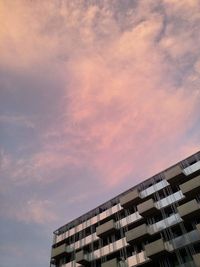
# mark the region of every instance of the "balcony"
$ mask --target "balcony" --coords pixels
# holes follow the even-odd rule
[[[182,171],[181,167],[179,165],[175,165],[175,166],[169,169],[164,172],[164,175],[166,179],[170,184],[179,182],[180,183],[185,177],[184,173]]]
[[[149,234],[146,223],[141,225],[125,233],[126,239],[128,244],[129,243],[135,243],[140,242],[144,239],[148,237]]]
[[[96,235],[100,237],[103,237],[115,231],[116,230],[115,225],[115,223],[113,219],[101,225],[96,228]]]
[[[156,257],[162,256],[164,254],[169,253],[169,251],[166,246],[163,240],[161,239],[158,240],[153,242],[146,245],[145,246],[146,255],[147,257],[152,259]]]
[[[193,257],[194,262],[196,267],[200,267],[200,253],[196,254],[194,254]]]
[[[118,262],[116,258],[113,259],[103,263],[102,264],[101,266],[104,267],[117,267],[118,266]]]
[[[200,161],[196,162],[193,164],[189,166],[184,169],[183,170],[184,174],[187,176],[191,176],[195,175],[200,172]]]
[[[76,261],[76,263],[82,264],[83,265],[87,265],[89,262],[88,255],[82,250],[78,252],[77,252],[75,257]]]
[[[168,185],[169,187],[169,183],[165,180],[161,180],[161,181],[155,183],[145,189],[141,191],[140,190],[140,195],[141,199],[144,199],[145,197],[145,200],[149,199],[154,193],[158,192],[163,189],[167,187]]]
[[[63,244],[55,248],[52,248],[51,254],[51,258],[55,258],[65,253],[67,253],[66,250],[66,244]]]
[[[182,219],[186,220],[191,218],[192,217],[200,214],[200,207],[196,200],[194,199],[178,207],[177,208],[179,213],[182,218]]]
[[[137,208],[140,215],[146,217],[144,216],[148,216],[156,212],[158,212],[158,209],[155,204],[153,200],[154,199],[150,199],[138,205]]]
[[[131,205],[138,204],[139,201],[140,203],[141,199],[139,195],[139,193],[137,189],[135,189],[131,191],[121,197],[120,198],[120,203],[122,207],[126,208]]]
[[[195,196],[200,190],[200,175],[196,177],[191,180],[188,181],[180,185],[180,188],[183,194],[187,197],[191,198],[195,197]]]
[[[152,262],[149,257],[148,259],[146,256],[146,253],[143,251],[142,251],[138,253],[129,257],[128,257],[126,261],[127,265],[122,265],[123,267],[126,266],[132,267],[139,266],[150,266],[148,267],[152,266]]]

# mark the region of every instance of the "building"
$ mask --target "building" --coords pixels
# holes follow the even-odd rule
[[[189,267],[200,266],[200,151],[195,154],[154,176],[146,180],[78,218],[60,228],[54,232],[54,238],[51,255],[51,266],[74,267],[81,266],[102,267],[163,266],[180,266]]]

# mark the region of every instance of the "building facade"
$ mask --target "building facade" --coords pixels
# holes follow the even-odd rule
[[[148,266],[169,266],[200,267],[200,152],[197,153],[178,163],[158,174],[146,180],[103,204],[60,228],[54,232],[54,239],[52,247],[50,267],[78,267],[82,266],[97,267],[119,267]]]

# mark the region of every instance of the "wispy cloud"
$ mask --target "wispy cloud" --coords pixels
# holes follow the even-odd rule
[[[31,199],[23,203],[20,199],[17,205],[13,203],[13,205],[12,206],[7,203],[3,203],[1,207],[1,213],[7,217],[11,218],[10,219],[29,224],[40,224],[44,225],[48,223],[50,224],[58,220],[58,216],[57,215],[53,210],[53,204],[52,202],[48,200]]]
[[[8,124],[12,124],[16,126],[23,126],[25,127],[34,129],[35,126],[33,120],[31,120],[31,119],[21,115],[14,116],[16,115],[12,115],[8,114],[10,115],[0,115],[0,123]]]

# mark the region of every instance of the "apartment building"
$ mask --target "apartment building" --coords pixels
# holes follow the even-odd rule
[[[79,267],[83,266],[96,267],[105,267],[162,266],[200,267],[200,151],[133,187],[103,204],[58,229],[54,233],[54,237],[51,254],[50,267]]]

